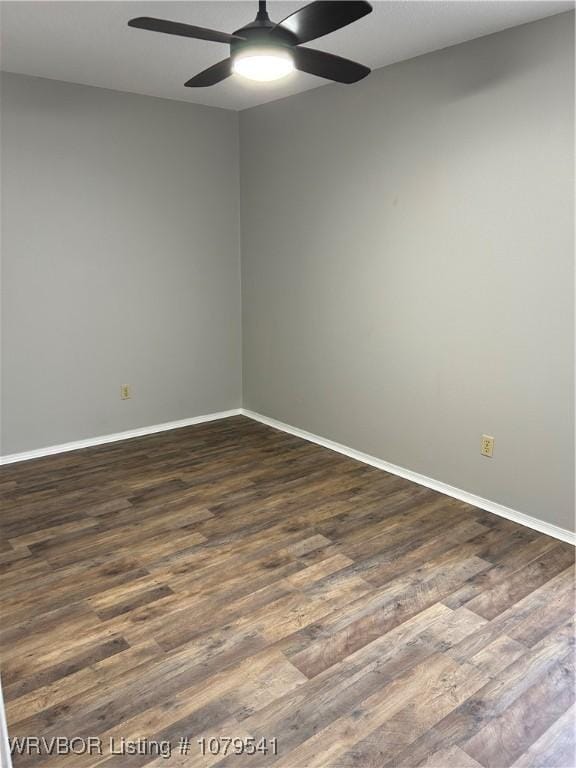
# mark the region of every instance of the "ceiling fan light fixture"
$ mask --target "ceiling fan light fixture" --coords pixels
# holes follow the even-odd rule
[[[276,47],[266,47],[264,48],[247,48],[235,54],[232,67],[234,73],[251,80],[263,82],[271,82],[285,77],[295,70],[293,57],[288,50]]]
[[[365,0],[316,0],[300,8],[278,23],[272,22],[267,11],[267,0],[258,0],[258,12],[256,18],[230,34],[216,30],[152,17],[136,17],[128,21],[128,26],[160,33],[227,44],[231,54],[184,82],[185,87],[200,88],[216,85],[235,74],[254,81],[271,82],[286,77],[295,70],[343,84],[357,83],[371,72],[368,67],[333,54],[301,45],[322,37],[357,21],[372,11],[372,6]]]

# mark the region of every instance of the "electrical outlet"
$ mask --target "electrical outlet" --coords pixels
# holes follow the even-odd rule
[[[491,458],[493,457],[494,443],[494,437],[487,435],[482,435],[481,440],[481,455]]]
[[[131,389],[130,385],[121,385],[121,398],[122,400],[126,400],[131,398]]]

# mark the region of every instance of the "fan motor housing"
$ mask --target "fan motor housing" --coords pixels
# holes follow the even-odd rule
[[[297,38],[293,33],[286,29],[276,25],[268,19],[257,19],[233,33],[237,37],[243,39],[234,39],[230,45],[231,56],[248,48],[258,48],[256,47],[269,48],[275,47],[282,48],[292,48],[296,46],[297,42]]]

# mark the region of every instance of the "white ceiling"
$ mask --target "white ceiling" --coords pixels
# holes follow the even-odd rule
[[[255,84],[233,77],[221,84],[205,89],[187,89],[182,85],[192,75],[228,56],[227,45],[165,35],[129,28],[125,23],[132,17],[143,15],[160,17],[231,32],[254,18],[257,7],[256,1],[164,2],[119,1],[115,2],[44,2],[1,2],[2,70],[238,110],[324,85],[326,80],[299,73],[275,84]],[[373,2],[374,12],[346,28],[313,42],[310,46],[351,58],[375,68],[571,9],[575,3],[552,0],[451,0],[398,0]],[[280,20],[306,3],[276,1],[268,3],[272,20]]]

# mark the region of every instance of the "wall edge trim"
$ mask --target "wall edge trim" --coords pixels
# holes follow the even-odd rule
[[[472,493],[370,455],[323,437],[248,409],[237,408],[228,410],[134,429],[13,454],[0,456],[0,466],[116,442],[240,415],[329,449],[374,467],[404,478],[537,531],[576,546],[576,533]]]
[[[0,765],[3,768],[12,768],[12,764],[10,747],[8,733],[7,723],[3,698],[1,683],[0,681]]]
[[[396,475],[514,522],[570,544],[576,546],[576,533],[526,514],[496,502],[492,501],[403,467],[399,466],[302,429],[287,424],[248,409],[242,409],[243,415],[263,424],[319,445],[374,467]]]
[[[147,426],[110,434],[89,438],[8,455],[0,456],[0,465],[4,465],[82,449],[144,436],[152,434],[223,419],[242,414],[242,409],[238,408],[154,425]]]

